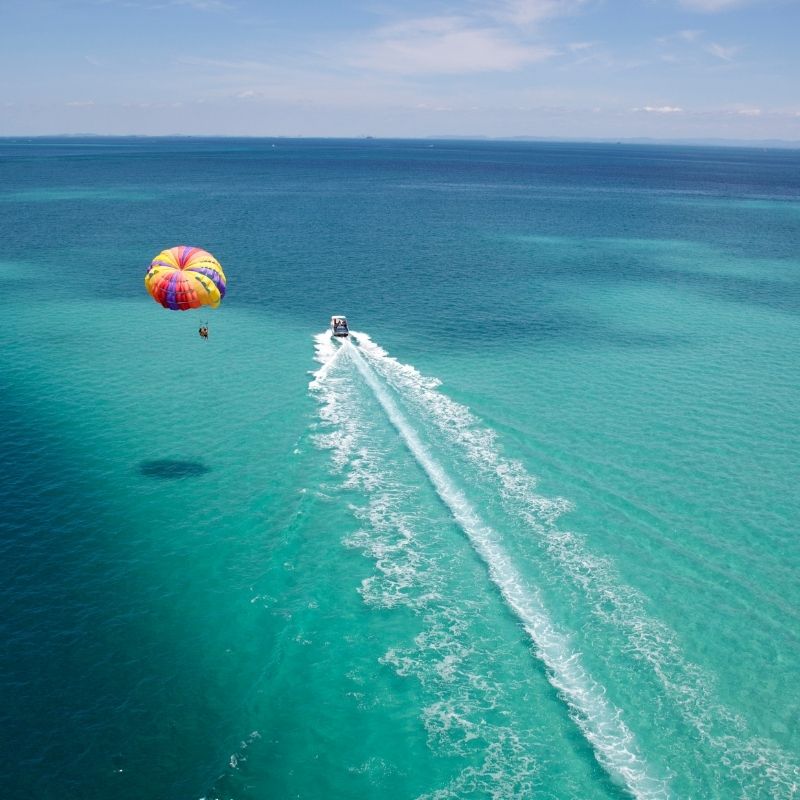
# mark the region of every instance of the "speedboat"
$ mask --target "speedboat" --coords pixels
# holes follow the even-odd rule
[[[349,330],[347,321],[345,317],[341,315],[335,315],[331,317],[331,332],[334,337],[349,337]]]

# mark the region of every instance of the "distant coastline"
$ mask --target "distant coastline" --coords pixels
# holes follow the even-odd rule
[[[800,149],[800,140],[766,139],[691,138],[662,138],[642,137],[620,138],[591,138],[531,136],[526,135],[500,136],[442,134],[416,137],[367,135],[351,136],[301,135],[294,136],[280,135],[227,135],[175,133],[169,134],[103,134],[86,132],[77,133],[0,135],[0,141],[11,141],[44,139],[160,139],[235,140],[239,139],[274,140],[387,141],[499,142],[521,142],[563,144],[646,145],[661,146],[726,147],[773,149]]]

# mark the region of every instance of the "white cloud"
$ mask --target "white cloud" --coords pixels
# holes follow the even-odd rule
[[[225,0],[94,0],[98,5],[119,6],[125,8],[139,8],[154,11],[178,7],[185,7],[201,11],[230,11],[236,7]]]
[[[180,108],[184,107],[184,103],[180,101],[175,102],[127,102],[121,103],[121,107],[133,109],[146,110],[156,109],[158,110]]]
[[[671,34],[660,37],[656,39],[657,43],[664,45],[679,43],[690,43],[695,41],[701,37],[703,32],[702,30],[694,29],[684,29]]]
[[[636,112],[641,112],[661,114],[669,114],[682,113],[685,109],[675,106],[646,106],[633,109]]]
[[[480,27],[467,17],[443,16],[414,19],[377,29],[370,40],[348,59],[351,65],[386,72],[404,74],[460,74],[499,71],[512,71],[555,55],[556,51],[546,46],[530,44],[497,27]]]
[[[577,12],[588,0],[474,0],[461,6],[458,12],[401,19],[373,30],[361,42],[351,43],[345,54],[345,62],[352,66],[401,75],[430,74],[465,74],[487,72],[510,72],[557,55],[560,49],[549,45],[542,39],[541,30],[544,21]],[[572,50],[588,47],[590,43],[577,43]]]
[[[698,50],[702,51],[726,62],[731,62],[742,47],[734,45],[725,45],[705,39],[702,29],[686,29],[656,39],[657,44],[666,49],[660,56],[660,60],[672,63],[692,63]]]
[[[70,101],[65,103],[66,107],[77,108],[84,108],[93,107],[96,103],[92,100],[87,100],[85,101]]]
[[[590,49],[594,46],[593,42],[582,41],[580,42],[574,42],[567,45],[567,49],[572,53],[576,53]]]
[[[230,60],[211,58],[205,58],[189,56],[183,56],[176,59],[177,63],[190,66],[216,68],[235,71],[261,71],[273,69],[274,65],[268,62],[249,60]]]
[[[735,46],[724,46],[718,43],[712,42],[705,46],[705,50],[709,53],[724,61],[731,61],[740,48]]]
[[[743,5],[750,0],[680,0],[680,5],[689,10],[705,13],[713,13],[726,10],[734,7]]]
[[[229,3],[222,0],[171,0],[167,5],[176,6],[185,6],[196,10],[207,11],[230,10],[234,7]]]
[[[739,108],[736,113],[740,115],[753,117],[760,116],[762,113],[761,109],[757,108]]]
[[[501,0],[487,9],[487,15],[499,21],[510,23],[521,27],[534,25],[550,18],[572,13],[587,0]]]
[[[418,110],[435,112],[439,113],[444,112],[452,112],[456,110],[454,107],[445,105],[433,105],[429,103],[419,103],[416,107]]]

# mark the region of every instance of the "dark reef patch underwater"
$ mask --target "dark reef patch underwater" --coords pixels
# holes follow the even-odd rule
[[[194,477],[204,475],[211,471],[210,467],[199,461],[171,459],[161,459],[141,462],[139,466],[140,473],[147,477],[165,479],[172,479]]]

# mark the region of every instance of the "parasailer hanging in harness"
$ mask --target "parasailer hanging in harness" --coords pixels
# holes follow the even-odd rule
[[[197,247],[177,246],[163,251],[154,258],[145,276],[145,287],[154,300],[167,309],[183,311],[206,306],[216,309],[225,295],[226,287],[226,277],[220,264],[210,253]],[[208,322],[200,322],[199,334],[202,339],[208,340]]]

